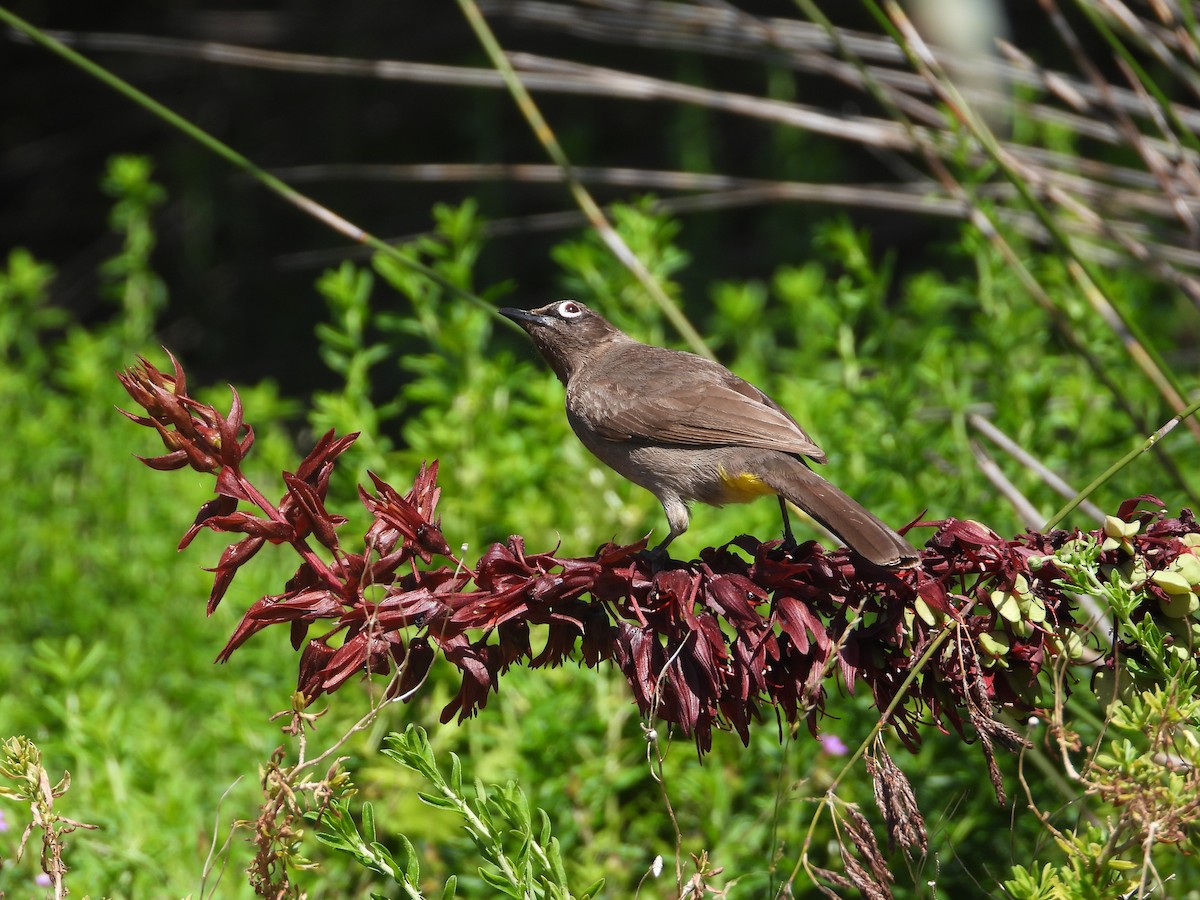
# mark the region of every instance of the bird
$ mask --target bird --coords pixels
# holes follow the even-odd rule
[[[716,361],[691,353],[647,344],[630,337],[577,299],[562,299],[531,310],[505,307],[497,312],[520,326],[565,387],[565,412],[571,428],[588,451],[618,474],[653,493],[664,509],[670,532],[649,554],[662,559],[669,544],[689,528],[691,501],[717,506],[751,501],[764,496],[777,495],[783,517],[785,545],[795,547],[786,502],[802,509],[870,563],[889,569],[914,565],[919,555],[908,541],[839,488],[812,470],[809,464],[826,462],[826,454],[776,401]]]

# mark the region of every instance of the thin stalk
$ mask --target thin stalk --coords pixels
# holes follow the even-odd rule
[[[1001,255],[1024,287],[1076,353],[1080,355],[1098,380],[1109,392],[1138,430],[1145,432],[1150,426],[1140,411],[1133,407],[1115,380],[1078,334],[1067,316],[1054,301],[977,201],[949,170],[943,158],[944,149],[935,144],[929,134],[916,127],[893,101],[888,88],[872,78],[865,64],[842,42],[840,33],[812,0],[794,0],[800,8],[826,30],[836,50],[863,72],[864,83],[871,93],[907,132],[915,147],[920,150],[927,164],[948,193],[963,204],[964,215]],[[923,63],[897,26],[874,0],[862,0],[868,10],[918,71],[924,72]],[[1158,454],[1165,470],[1187,496],[1195,496],[1179,468],[1163,449]],[[1013,189],[1028,193],[1028,186],[1020,179],[1014,179]],[[931,87],[938,88],[937,79],[928,78]]]
[[[802,867],[809,870],[809,851],[816,837],[815,832],[823,810],[831,805],[837,789],[866,751],[888,725],[895,710],[907,699],[910,686],[920,676],[929,660],[939,651],[942,646],[961,626],[960,622],[947,619],[944,629],[931,639],[930,643],[921,656],[910,668],[892,700],[863,740],[830,782],[811,820],[802,845],[801,854],[784,886],[790,890]],[[970,606],[961,611],[964,616],[969,612]]]
[[[702,338],[683,313],[667,296],[658,282],[615,230],[597,203],[574,173],[572,164],[531,96],[515,71],[474,0],[458,0],[460,7],[496,70],[500,73],[523,116],[553,162],[561,168],[571,194],[607,246],[637,279],[695,352],[711,359],[713,355]]]
[[[993,423],[979,413],[970,413],[967,418],[969,424],[1036,475],[1047,485],[1066,499],[1074,497],[1077,491],[1054,471],[1002,431]],[[1093,504],[1085,502],[1080,505],[1084,512],[1097,523],[1102,522],[1105,514]]]
[[[1144,441],[1124,455],[1090,483],[1055,514],[1043,527],[1042,531],[1049,531],[1055,527],[1084,500],[1137,457],[1153,447],[1182,421],[1200,411],[1200,400],[1197,400],[1175,415]]]
[[[1138,327],[1111,300],[1101,286],[1101,280],[1048,209],[1038,198],[1016,160],[1002,147],[992,131],[975,113],[943,71],[895,0],[884,0],[885,13],[874,0],[864,0],[879,20],[886,20],[914,68],[926,76],[933,87],[1019,193],[1027,206],[1037,217],[1056,243],[1068,253],[1078,267],[1070,269],[1072,276],[1083,293],[1097,292],[1106,297],[1108,305],[1118,317],[1122,327],[1139,345],[1140,353],[1130,355],[1172,407],[1179,411],[1182,392],[1171,371],[1161,361]],[[1123,341],[1123,346],[1130,351],[1130,341]],[[1193,427],[1194,431],[1200,439],[1200,427]],[[1162,391],[1162,385],[1168,385],[1172,390]]]
[[[1173,122],[1178,134],[1193,151],[1200,150],[1200,142],[1189,128],[1181,122],[1174,110],[1174,105],[1145,69],[1110,27],[1101,14],[1088,3],[1076,3],[1082,12],[1086,15],[1093,26],[1108,43],[1116,57],[1125,62],[1136,75],[1144,88],[1153,95],[1160,107]],[[1195,83],[1191,81],[1191,85],[1195,90]]]
[[[1022,63],[997,67],[997,72],[1015,83],[1040,85],[1070,105],[1103,104],[1120,116],[1137,113],[1153,119],[1166,138],[1137,137],[1139,155],[1155,175],[1007,143],[1002,146],[1060,203],[1066,190],[1081,193],[1104,212],[1104,216],[1084,215],[1083,233],[1104,234],[1141,265],[1150,264],[1158,276],[1180,285],[1200,304],[1200,283],[1175,270],[1173,265],[1197,266],[1188,249],[1163,245],[1150,234],[1134,241],[1133,233],[1146,230],[1135,222],[1112,217],[1123,205],[1192,223],[1190,193],[1179,194],[1171,181],[1164,188],[1162,167],[1152,161],[1179,158],[1190,167],[1191,161],[1132,72],[1128,75],[1134,90],[1073,80],[1061,73],[1044,71],[1010,46],[1005,51]],[[620,97],[640,102],[657,100],[694,105],[775,122],[872,146],[912,151],[917,146],[889,119],[833,117],[807,106],[703,88],[523,53],[509,56],[527,90]],[[495,70],[381,59],[371,60],[270,51],[208,41],[200,42],[131,34],[46,31],[50,37],[81,50],[145,53],[288,72],[506,89],[503,78]],[[793,64],[876,94],[885,85],[891,106],[930,127],[944,127],[944,119],[913,93],[932,94],[928,81],[919,74],[824,59],[830,42],[844,55],[852,46],[876,58],[900,61],[900,50],[889,39],[854,36],[817,43],[811,37],[798,44],[787,35],[809,24],[774,21],[766,29],[750,16],[741,17],[752,24],[754,40],[789,55]],[[1131,133],[1102,122],[1035,103],[1020,105],[1026,116],[1057,123],[1078,135],[1116,144]],[[1130,182],[1153,189],[1133,196],[1111,189],[1110,181]],[[1176,106],[1172,110],[1193,129],[1200,128],[1200,112]],[[1127,258],[1108,253],[1105,265],[1123,264]],[[983,106],[998,100],[963,91]],[[1080,246],[1080,251],[1094,258],[1100,248]],[[1067,220],[1062,227],[1074,231],[1082,226]],[[587,184],[582,168],[573,170]],[[648,35],[639,30],[639,42]]]

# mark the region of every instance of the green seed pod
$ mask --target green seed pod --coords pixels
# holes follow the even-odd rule
[[[1200,608],[1200,598],[1192,590],[1181,594],[1170,594],[1165,598],[1158,601],[1160,610],[1165,617],[1176,619],[1181,619],[1196,613]]]

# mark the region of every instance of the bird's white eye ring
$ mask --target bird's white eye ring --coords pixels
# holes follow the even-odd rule
[[[583,310],[578,303],[568,300],[558,304],[556,310],[561,317],[566,318],[575,318],[583,315]]]

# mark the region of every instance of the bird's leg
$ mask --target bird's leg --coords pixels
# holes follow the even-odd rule
[[[778,499],[783,521],[783,545],[785,549],[792,550],[796,548],[797,544],[792,531],[787,506],[787,502],[782,495],[778,495]]]
[[[653,570],[656,572],[664,568],[669,558],[667,551],[668,545],[677,537],[688,529],[690,517],[687,505],[683,500],[677,497],[660,498],[671,529],[665,539],[646,553],[652,563]]]

